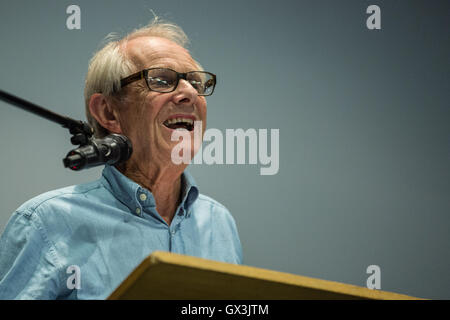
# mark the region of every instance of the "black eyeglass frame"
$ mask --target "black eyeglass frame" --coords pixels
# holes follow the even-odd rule
[[[216,75],[212,73],[205,71],[192,71],[185,73],[181,73],[169,68],[165,68],[158,67],[152,68],[145,69],[130,75],[120,80],[121,88],[122,88],[129,84],[142,79],[145,79],[148,89],[151,91],[163,93],[167,93],[175,91],[178,86],[180,78],[187,81],[187,75],[191,73],[202,73],[210,75],[214,81],[212,89],[209,94],[202,94],[198,93],[198,96],[209,96],[213,94],[216,84]],[[148,74],[150,70],[154,70],[157,69],[164,69],[172,71],[176,73],[177,75],[176,83],[173,88],[169,91],[161,91],[155,90],[150,88],[148,81]]]

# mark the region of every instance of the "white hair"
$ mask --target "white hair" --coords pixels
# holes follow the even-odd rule
[[[141,28],[135,30],[120,39],[115,35],[111,34],[106,37],[106,45],[97,52],[95,54],[90,61],[85,83],[85,88],[84,92],[86,116],[89,123],[94,129],[95,137],[105,137],[109,132],[99,124],[91,114],[89,108],[89,103],[91,96],[95,93],[100,93],[106,96],[118,95],[121,87],[120,80],[133,72],[137,72],[136,67],[124,54],[121,50],[121,45],[126,42],[135,38],[151,36],[164,38],[172,41],[185,48],[189,42],[188,38],[182,29],[174,23],[166,22],[155,16],[153,20],[147,25]]]

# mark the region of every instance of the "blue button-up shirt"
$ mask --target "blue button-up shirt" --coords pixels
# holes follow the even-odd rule
[[[235,222],[228,210],[218,202],[200,193],[192,177],[185,171],[181,177],[181,201],[169,226],[158,213],[152,193],[120,173],[116,168],[106,165],[100,179],[94,182],[68,187],[45,193],[26,202],[13,213],[0,239],[0,299],[106,299],[134,269],[144,259],[155,250],[167,251],[231,263],[242,264],[242,250]]]

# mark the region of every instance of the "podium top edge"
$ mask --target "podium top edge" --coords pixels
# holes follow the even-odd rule
[[[380,290],[375,290],[353,285],[332,281],[314,278],[261,268],[222,262],[174,253],[159,251],[155,251],[145,259],[135,271],[141,267],[141,273],[153,265],[166,264],[199,269],[235,275],[235,276],[246,277],[304,287],[343,294],[357,298],[364,299],[387,300],[423,300],[423,299],[402,294]]]

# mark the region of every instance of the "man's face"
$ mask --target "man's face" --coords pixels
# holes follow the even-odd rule
[[[132,159],[140,166],[148,166],[149,160],[155,164],[167,164],[171,159],[172,149],[181,142],[170,140],[174,129],[167,127],[167,120],[175,118],[188,118],[198,121],[202,121],[202,137],[206,126],[206,99],[202,96],[198,96],[197,92],[187,81],[180,79],[178,86],[175,91],[168,93],[160,93],[149,90],[144,79],[127,86],[128,91],[125,100],[125,105],[119,109],[121,130],[131,141],[133,145],[133,152]],[[128,57],[137,67],[137,71],[148,68],[159,67],[166,67],[179,72],[187,72],[199,69],[187,50],[176,44],[166,39],[154,37],[140,37],[129,41],[123,49]],[[190,133],[192,151],[194,143],[194,129]]]

